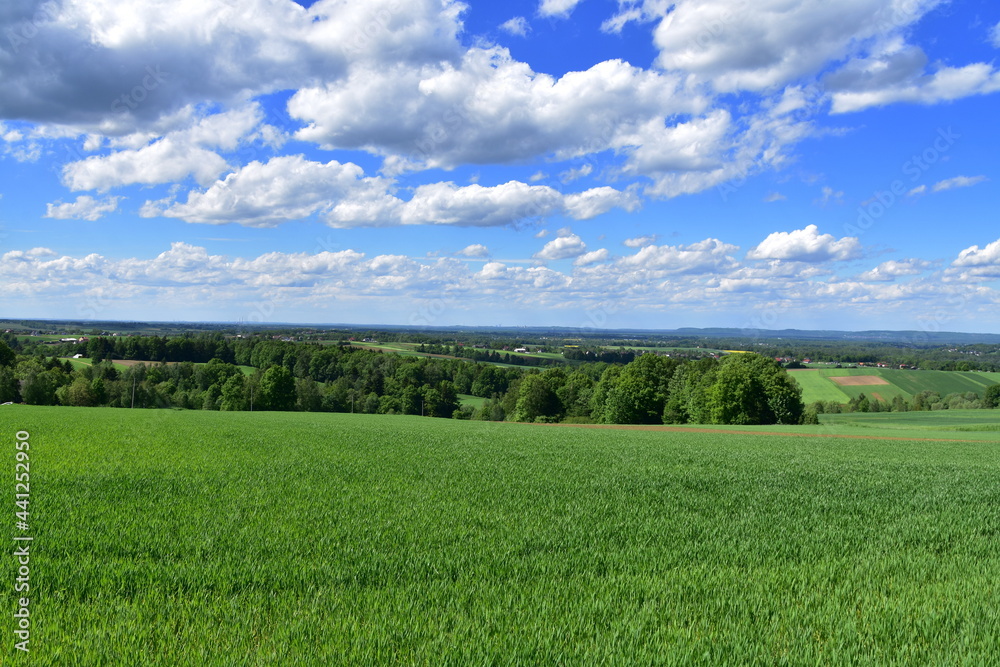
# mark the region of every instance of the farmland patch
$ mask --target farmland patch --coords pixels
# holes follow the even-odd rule
[[[833,376],[828,379],[841,386],[864,386],[887,385],[891,384],[885,378],[874,375],[856,375],[852,376]]]

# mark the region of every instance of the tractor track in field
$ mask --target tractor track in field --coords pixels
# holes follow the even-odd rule
[[[818,433],[798,433],[774,431],[751,431],[716,429],[708,427],[695,427],[660,425],[626,425],[604,424],[527,424],[534,426],[545,426],[575,428],[602,429],[666,432],[721,434],[738,434],[812,438],[835,438],[929,442],[958,442],[979,443],[984,441],[956,438],[930,438],[895,436],[857,435]],[[525,424],[520,422],[500,422],[504,423],[516,423]]]

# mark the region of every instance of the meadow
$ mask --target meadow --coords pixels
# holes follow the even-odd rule
[[[850,369],[822,369],[794,370],[789,373],[803,389],[803,401],[808,404],[818,400],[846,403],[852,398],[865,394],[871,397],[875,392],[887,402],[897,395],[908,400],[918,393],[927,390],[936,392],[943,396],[954,393],[974,392],[982,395],[986,387],[1000,383],[1000,373],[948,371],[906,370],[867,367]],[[887,384],[846,386],[839,385],[830,378],[839,377],[854,377],[871,376],[883,379]]]
[[[1000,489],[1000,450],[997,439],[972,442],[778,436],[739,430],[723,433],[572,428],[370,415],[101,409],[3,406],[0,415],[12,480],[15,431],[31,432],[32,665],[547,664],[984,664],[1000,653]],[[7,628],[1,663],[21,663]],[[13,583],[17,561],[0,557],[0,578]],[[12,626],[13,594],[4,622]]]

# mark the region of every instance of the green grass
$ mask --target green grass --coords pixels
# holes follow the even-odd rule
[[[1000,431],[1000,410],[942,410],[930,411],[895,413],[860,413],[821,415],[823,425],[835,427],[854,427],[875,428],[885,432],[893,430],[905,430],[915,432],[923,432],[923,437],[931,437],[930,431],[938,432],[947,437],[962,437],[957,432]]]
[[[0,409],[10,474],[15,430],[31,431],[32,665],[556,664],[989,664],[1000,651],[1000,490],[1000,450],[994,442],[955,443],[568,428],[361,415],[184,412],[8,406]],[[12,647],[13,594],[7,596],[5,665],[22,663]],[[15,558],[0,558],[0,581],[14,582]]]
[[[849,402],[850,396],[843,392],[840,387],[818,372],[809,370],[793,370],[788,373],[803,390],[803,400],[807,405],[815,401],[832,401],[843,404]]]
[[[889,403],[896,395],[908,400],[918,393],[925,390],[938,392],[942,397],[952,393],[974,392],[982,396],[986,387],[1000,383],[1000,373],[936,371],[885,369],[864,367],[855,369],[825,369],[791,371],[791,376],[803,387],[803,399],[807,404],[819,400],[825,401],[832,400],[843,403],[863,393],[870,396],[874,391]],[[877,375],[891,384],[887,385],[853,386],[838,386],[829,378],[833,377]]]
[[[458,397],[463,406],[469,406],[480,410],[487,399],[485,398],[464,394],[459,394]]]

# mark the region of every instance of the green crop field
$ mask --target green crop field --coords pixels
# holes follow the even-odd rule
[[[8,451],[9,536],[14,534],[14,433],[30,431],[31,665],[622,664],[990,664],[1000,652],[1000,449],[997,442],[946,442],[781,436],[741,432],[713,433],[571,428],[365,415],[131,410],[0,406],[0,426]],[[14,593],[7,595],[0,664],[28,664],[13,647]],[[0,580],[13,587],[18,566],[10,542],[0,562]]]
[[[793,370],[788,373],[803,390],[803,400],[807,405],[815,401],[833,401],[839,403],[847,403],[851,397],[819,371],[805,370]]]
[[[946,410],[896,413],[858,413],[822,415],[821,419],[824,426],[839,429],[850,427],[873,428],[884,434],[897,430],[905,430],[923,437],[962,437],[966,434],[985,432],[998,432],[996,438],[1000,442],[1000,409],[996,410]]]
[[[909,400],[917,393],[927,390],[936,392],[943,396],[954,393],[975,392],[981,396],[986,387],[1000,383],[1000,373],[943,371],[920,371],[872,368],[838,369],[795,370],[790,373],[803,389],[803,399],[807,404],[818,400],[844,402],[863,393],[869,396],[877,392],[885,401],[891,401],[895,395]],[[876,376],[888,381],[888,385],[839,386],[829,378],[845,376]]]

